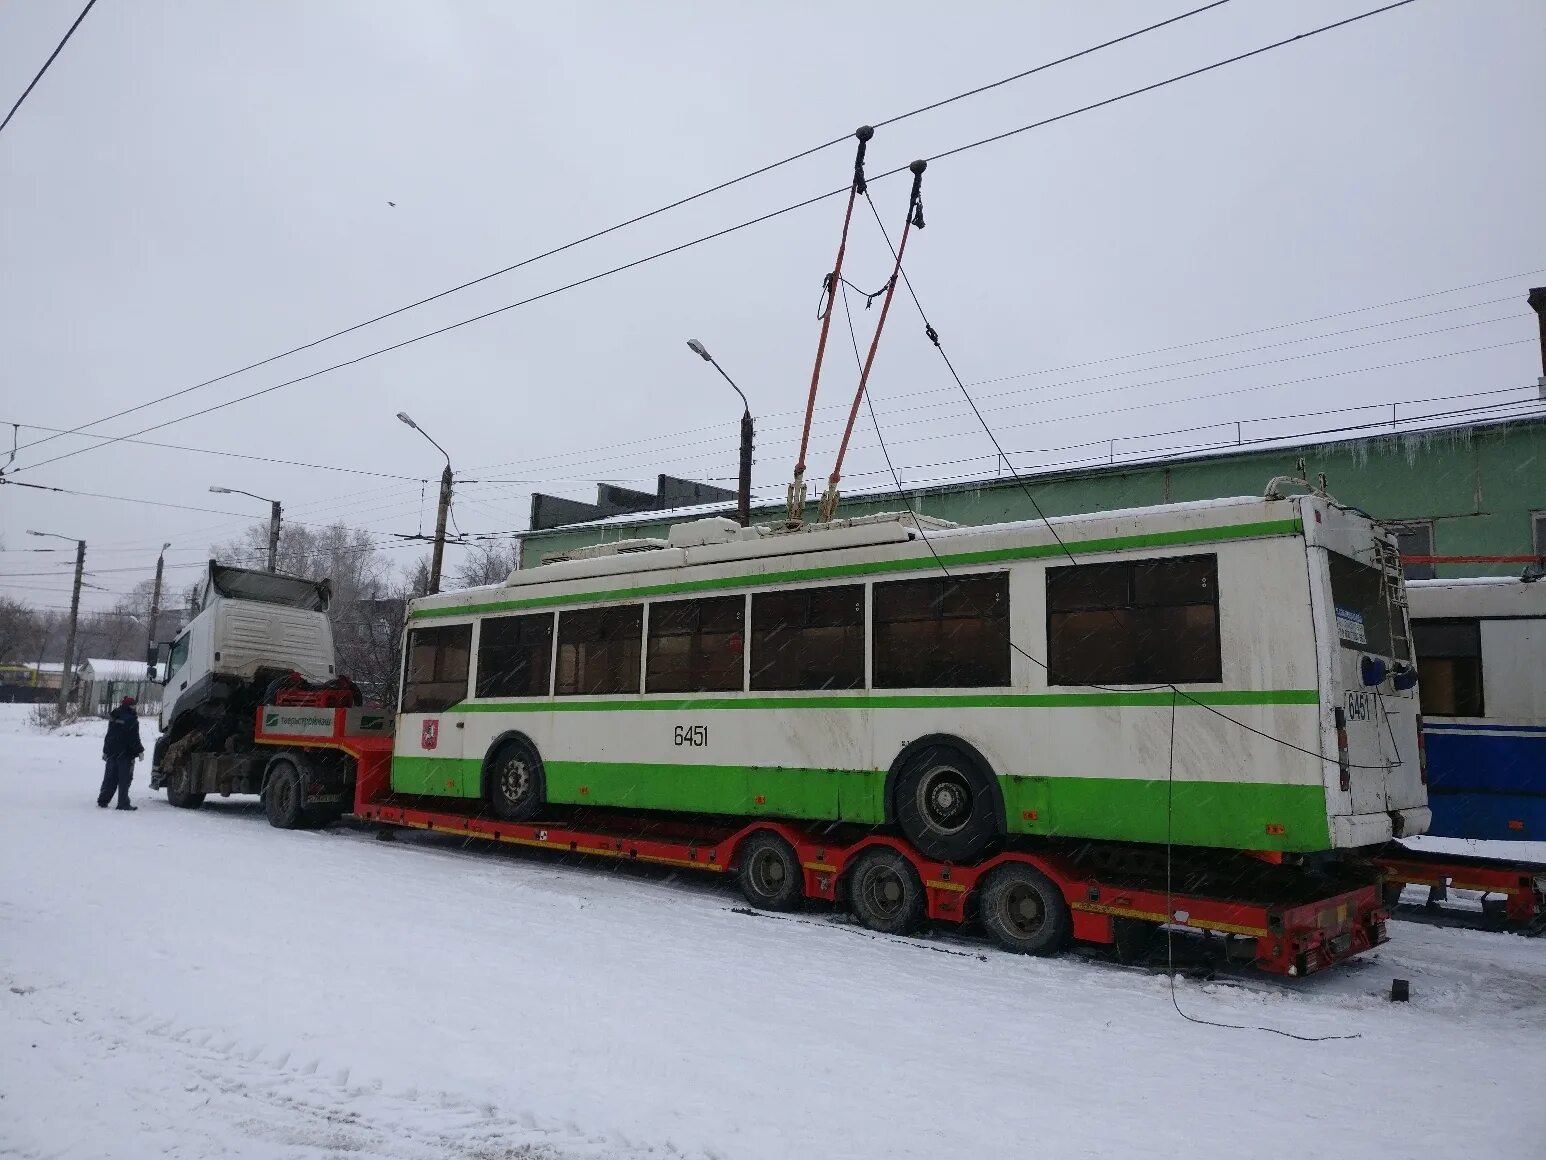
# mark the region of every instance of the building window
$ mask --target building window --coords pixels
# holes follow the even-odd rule
[[[1222,679],[1218,611],[1217,558],[1211,554],[1170,559],[1068,566],[1047,569],[1049,684],[1060,685],[1216,682]]]
[[[1395,535],[1399,551],[1403,559],[1403,574],[1407,580],[1420,580],[1436,578],[1436,566],[1431,563],[1405,563],[1406,557],[1423,556],[1433,556],[1434,550],[1433,525],[1431,521],[1409,521],[1388,525],[1389,530]]]
[[[1447,717],[1485,717],[1479,620],[1473,619],[1434,619],[1412,621],[1412,627],[1418,662],[1421,712],[1426,716]]]
[[[642,627],[642,605],[566,611],[559,613],[559,636],[556,695],[595,695],[639,692]]]
[[[1008,574],[955,578],[941,577],[874,584],[874,685],[878,688],[940,688],[997,687],[1010,685]]]
[[[740,691],[743,687],[745,596],[733,596],[651,603],[650,607],[646,691],[653,693]]]
[[[846,585],[753,594],[752,600],[751,685],[752,690],[801,690],[856,689],[864,686],[864,586]]]
[[[484,619],[481,625],[477,663],[476,696],[481,697],[515,697],[546,696],[549,692],[553,626],[553,615],[549,613]]]
[[[443,711],[466,699],[472,631],[471,624],[414,629],[409,636],[407,668],[401,707],[403,712],[433,713]]]

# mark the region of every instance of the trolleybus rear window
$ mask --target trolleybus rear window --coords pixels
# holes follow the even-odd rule
[[[878,688],[935,688],[994,687],[1010,685],[1009,610],[1008,573],[958,578],[927,578],[874,584],[874,686]]]
[[[1480,632],[1480,622],[1475,619],[1413,620],[1412,629],[1419,673],[1420,708],[1424,716],[1463,717],[1485,717]]]
[[[472,629],[471,624],[415,629],[410,633],[406,674],[401,707],[403,712],[433,713],[443,711],[466,699]]]
[[[862,585],[843,585],[752,594],[751,685],[752,690],[811,690],[863,688],[865,678],[864,589]]]
[[[1221,680],[1221,655],[1218,620],[1217,556],[1210,554],[1168,559],[1067,566],[1047,569],[1048,645],[1048,682],[1055,685],[1214,682]]]
[[[745,596],[732,596],[650,603],[646,691],[653,693],[737,691],[743,690]]]
[[[476,696],[483,697],[545,696],[549,693],[553,626],[553,614],[543,614],[490,618],[481,623],[477,661]]]
[[[642,605],[564,611],[559,614],[559,642],[555,694],[560,695],[590,695],[636,693],[640,691],[640,658],[642,639]]]
[[[1410,652],[1400,611],[1392,605],[1387,577],[1381,570],[1334,552],[1329,552],[1328,557],[1337,636],[1342,647],[1401,660],[1409,660]]]

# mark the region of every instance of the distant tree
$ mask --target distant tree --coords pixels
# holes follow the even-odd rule
[[[19,600],[0,595],[0,662],[19,660],[36,660],[40,634],[43,628],[43,621],[38,612]]]
[[[472,546],[467,557],[454,573],[451,587],[464,588],[503,583],[516,567],[516,548],[514,542],[503,544],[498,541],[482,541]]]

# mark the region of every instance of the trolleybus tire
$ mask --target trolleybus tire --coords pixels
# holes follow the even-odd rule
[[[527,821],[542,808],[545,798],[545,775],[540,757],[533,746],[522,737],[506,739],[495,748],[485,768],[489,800],[496,815],[506,821]]]
[[[870,849],[859,856],[847,877],[849,904],[853,915],[868,929],[887,934],[907,934],[917,927],[924,917],[925,903],[924,892],[916,871],[908,860],[892,849],[880,847]]]
[[[205,793],[185,792],[178,787],[178,778],[175,774],[173,779],[166,783],[166,791],[168,803],[174,807],[184,809],[196,809],[202,806],[205,800]]]
[[[803,874],[797,855],[789,843],[777,834],[764,831],[752,835],[742,843],[738,856],[739,861],[738,880],[741,891],[748,902],[756,908],[775,911],[794,910],[803,898]]]
[[[979,915],[984,927],[997,943],[1010,952],[1038,955],[1054,955],[1067,944],[1071,928],[1071,915],[1062,894],[1055,884],[1038,870],[1024,863],[1008,862],[991,871],[982,887],[979,900]]]
[[[305,809],[301,773],[295,764],[287,760],[275,761],[269,771],[262,793],[262,800],[267,818],[272,827],[284,829],[306,828],[309,820]]]
[[[971,751],[944,741],[923,745],[905,757],[896,777],[893,800],[896,821],[910,842],[926,857],[956,863],[972,861],[985,854],[1001,834],[1000,808],[991,773]]]

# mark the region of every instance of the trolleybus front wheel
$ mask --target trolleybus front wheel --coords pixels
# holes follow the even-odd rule
[[[897,935],[909,933],[922,921],[925,905],[923,888],[911,863],[894,850],[882,847],[862,852],[848,876],[849,906],[862,925],[874,931]]]
[[[981,920],[988,933],[1005,949],[1018,953],[1041,955],[1056,954],[1067,943],[1071,928],[1071,916],[1061,892],[1053,882],[1033,867],[1022,863],[1008,862],[993,870],[982,887],[979,906]]]
[[[534,747],[522,738],[513,738],[500,744],[487,764],[485,772],[491,805],[498,816],[506,821],[527,821],[541,809],[545,796],[545,783],[542,763]]]
[[[803,897],[802,869],[795,852],[788,842],[775,833],[759,832],[749,837],[740,849],[738,878],[742,893],[752,906],[762,909],[778,911],[795,909]]]
[[[973,754],[954,745],[942,742],[924,745],[907,755],[897,774],[894,793],[895,818],[908,839],[926,857],[949,862],[967,862],[983,856],[1000,835],[999,809],[991,774]]]

